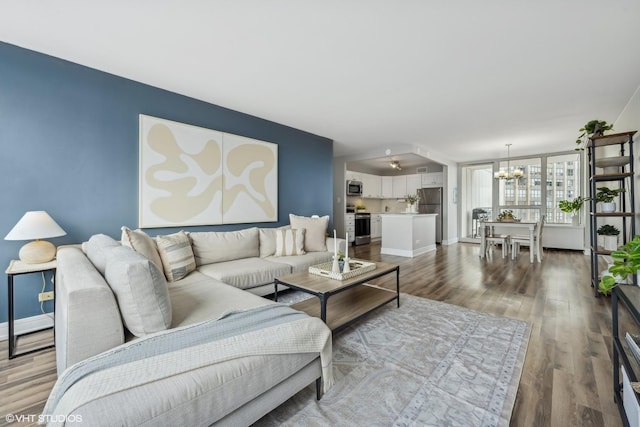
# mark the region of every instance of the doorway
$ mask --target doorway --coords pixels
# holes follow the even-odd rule
[[[460,209],[461,209],[460,242],[480,242],[479,229],[479,223],[482,217],[491,218],[492,214],[493,170],[493,164],[491,163],[462,166],[461,171],[460,200],[461,204]]]

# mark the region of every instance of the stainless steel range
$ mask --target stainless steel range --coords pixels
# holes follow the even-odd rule
[[[355,238],[354,245],[361,245],[370,243],[370,225],[371,217],[370,213],[355,213]]]

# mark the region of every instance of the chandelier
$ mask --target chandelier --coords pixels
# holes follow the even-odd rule
[[[389,165],[394,169],[398,170],[398,171],[402,170],[402,169],[398,161],[391,161]]]
[[[506,144],[508,152],[507,163],[507,170],[500,169],[500,171],[494,173],[494,179],[507,180],[516,179],[521,178],[524,174],[524,172],[518,168],[514,169],[513,174],[510,173],[510,146],[513,144]]]

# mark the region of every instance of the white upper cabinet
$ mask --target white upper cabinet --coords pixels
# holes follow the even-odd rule
[[[381,177],[381,189],[382,195],[381,193],[382,198],[392,198],[393,196],[393,177],[389,176],[385,176]]]
[[[376,175],[363,174],[363,196],[370,198],[381,198],[381,177]]]
[[[429,187],[442,187],[444,183],[443,172],[433,172],[429,173],[421,174],[421,181],[422,187],[428,188]]]
[[[417,190],[422,187],[421,177],[420,174],[413,174],[411,175],[407,175],[406,178],[406,184],[407,190],[406,188],[407,193],[405,194],[417,194]]]
[[[392,177],[392,192],[393,198],[404,198],[407,193],[407,181],[406,176],[396,176]]]

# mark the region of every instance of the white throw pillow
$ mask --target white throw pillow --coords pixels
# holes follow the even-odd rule
[[[183,230],[179,232],[170,235],[160,236],[156,236],[156,242],[166,277],[171,282],[180,280],[196,269],[195,257],[191,245],[190,239]]]
[[[158,250],[157,246],[155,241],[143,231],[139,229],[135,230],[132,230],[125,226],[121,227],[122,232],[121,239],[122,245],[126,246],[143,255],[154,263],[158,268],[163,269],[163,265]]]
[[[167,282],[162,272],[154,263],[144,256],[127,247],[122,246],[112,251],[107,263],[105,277],[109,285],[115,294],[124,324],[131,333],[139,337],[152,333],[168,329],[171,325],[172,317],[172,312]]]
[[[276,245],[275,256],[278,257],[284,256],[303,255],[305,254],[304,247],[304,243],[305,229],[295,229],[279,230],[281,229],[275,231],[276,239]]]
[[[326,235],[329,219],[329,215],[318,218],[311,218],[290,214],[290,221],[292,229],[305,229],[304,250],[307,252],[318,252],[327,251],[326,242]]]
[[[280,227],[276,228],[260,228],[259,231],[260,257],[262,258],[274,255],[276,250],[276,230],[281,229],[281,230],[290,229],[290,225]]]

